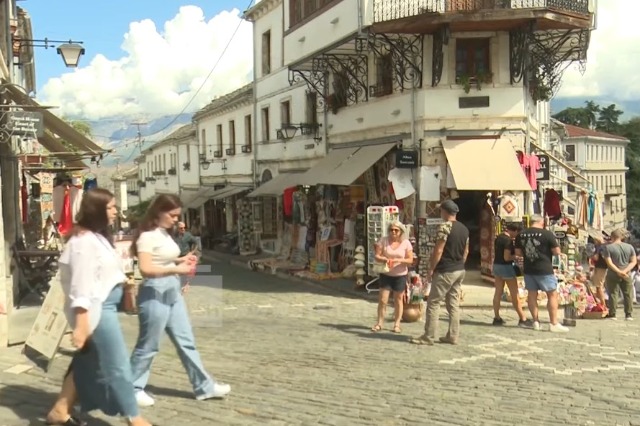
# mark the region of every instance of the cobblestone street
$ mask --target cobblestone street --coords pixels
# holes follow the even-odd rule
[[[460,345],[410,346],[407,337],[421,334],[422,323],[404,324],[402,335],[387,330],[375,334],[368,331],[374,323],[375,305],[369,301],[332,294],[330,290],[253,272],[224,263],[213,263],[214,270],[224,276],[222,299],[216,288],[197,286],[188,295],[197,341],[206,364],[215,377],[232,385],[231,397],[223,401],[194,401],[187,378],[167,338],[155,363],[149,389],[157,398],[156,406],[143,411],[157,425],[193,424],[248,425],[393,425],[416,424],[443,425],[621,425],[640,424],[640,388],[640,344],[638,323],[619,321],[582,321],[568,334],[560,335],[516,328],[516,316],[507,314],[508,326],[499,329],[490,325],[492,314],[489,310],[464,310]],[[56,394],[69,357],[58,357],[48,375],[37,369],[19,372],[25,363],[16,347],[0,353],[0,426],[39,424]],[[130,346],[137,335],[137,318],[125,315],[123,323]],[[121,424],[121,420],[98,417],[88,420],[91,425]]]

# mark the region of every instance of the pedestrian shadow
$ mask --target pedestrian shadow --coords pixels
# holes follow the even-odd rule
[[[147,385],[144,390],[155,396],[172,397],[185,399],[192,400],[194,399],[194,395],[192,392],[184,391],[176,389],[160,387],[151,385]]]
[[[461,325],[483,326],[489,327],[496,328],[493,324],[488,322],[478,321],[466,319],[461,319],[460,322]],[[448,318],[444,321],[448,322]]]
[[[319,325],[324,327],[331,328],[339,331],[357,336],[363,338],[387,340],[401,342],[408,342],[409,336],[398,333],[394,333],[389,330],[383,330],[376,332],[372,332],[370,327],[365,326],[358,324],[359,325],[349,324],[340,324],[320,323]]]
[[[0,408],[4,408],[13,412],[22,421],[28,421],[28,426],[40,426],[45,424],[47,414],[51,407],[55,401],[57,394],[44,391],[33,387],[21,385],[5,385],[0,390]],[[92,426],[110,426],[112,424],[84,413],[77,416]]]

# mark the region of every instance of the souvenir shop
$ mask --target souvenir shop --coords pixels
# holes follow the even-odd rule
[[[399,219],[413,232],[416,194],[412,184],[412,168],[397,167],[396,158],[401,152],[392,144],[334,150],[311,169],[302,173],[283,173],[265,182],[247,197],[238,200],[239,241],[241,253],[248,254],[261,250],[274,253],[274,257],[250,262],[255,270],[286,271],[298,276],[316,279],[328,279],[341,277],[358,278],[358,284],[364,284],[364,274],[370,275],[373,261],[374,243],[383,236],[392,220]],[[362,163],[358,163],[358,152],[370,159],[363,172]],[[351,160],[344,175],[338,172],[347,158]],[[309,182],[336,182],[309,186]],[[283,196],[271,197],[267,193],[279,194]],[[296,180],[300,185],[291,186]],[[329,167],[333,172],[327,173]]]

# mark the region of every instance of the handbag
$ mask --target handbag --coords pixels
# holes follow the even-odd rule
[[[379,274],[384,274],[389,272],[390,270],[388,264],[385,262],[381,262],[375,261],[372,268],[374,273]]]

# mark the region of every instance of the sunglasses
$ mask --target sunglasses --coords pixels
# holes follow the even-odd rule
[[[389,230],[392,232],[399,232],[397,233],[402,232],[399,230],[401,229],[393,228]]]

